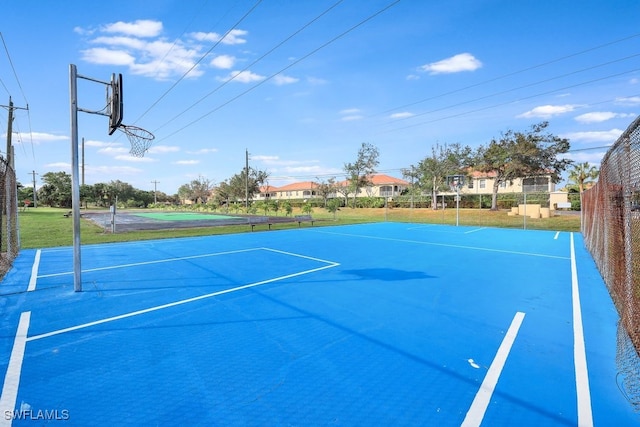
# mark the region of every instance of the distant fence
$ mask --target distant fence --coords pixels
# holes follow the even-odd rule
[[[640,369],[637,352],[640,347],[640,117],[633,122],[608,151],[602,161],[598,183],[582,195],[582,210],[583,214],[582,229],[586,245],[593,257],[608,288],[620,316],[620,326],[618,348],[618,357],[623,359],[626,391],[632,398],[634,404],[640,410]]]
[[[5,159],[0,158],[0,225],[0,276],[3,276],[9,269],[19,250],[18,212],[17,199],[17,183],[14,170],[8,165]]]

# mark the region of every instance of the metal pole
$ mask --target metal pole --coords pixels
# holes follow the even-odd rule
[[[460,189],[459,185],[456,185],[456,226],[459,226],[459,207],[460,193]]]
[[[81,256],[80,233],[80,198],[79,183],[78,136],[77,117],[78,113],[77,90],[77,70],[75,64],[70,64],[70,107],[71,141],[72,169],[72,209],[73,231],[73,261],[74,283],[74,292],[82,292],[81,273]]]

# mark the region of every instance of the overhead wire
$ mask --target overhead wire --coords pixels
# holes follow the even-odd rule
[[[640,32],[626,37],[592,47],[538,64],[534,65],[512,72],[457,89],[423,99],[386,110],[374,115],[380,115],[419,104],[453,94],[461,92],[490,83],[540,68],[575,57],[623,42],[635,38],[640,37]]]
[[[254,85],[246,90],[235,96],[194,120],[170,134],[159,140],[163,141],[191,126],[223,108],[238,99],[254,90],[283,72],[296,65],[339,39],[383,13],[401,1],[399,0],[395,0],[376,12],[323,44],[274,73]]]
[[[230,33],[232,31],[253,12],[262,1],[263,0],[257,0],[255,4],[235,23],[229,27],[229,28],[209,49],[177,80],[146,110],[134,121],[137,122],[147,114],[165,97],[194,69],[226,38]]]
[[[414,124],[385,131],[381,131],[381,133],[387,133],[394,132],[428,124],[444,120],[462,116],[510,104],[550,94],[577,87],[582,86],[620,76],[640,71],[640,67],[634,69],[621,72],[579,83],[528,96],[505,102],[491,105],[447,116],[442,117],[427,121],[425,121]]]
[[[339,0],[324,11],[318,15],[280,42],[252,62],[244,68],[242,70],[223,82],[177,115],[168,120],[162,125],[154,130],[154,132],[168,125],[186,113],[219,90],[240,75],[261,61],[280,47],[303,31],[344,1],[345,0]]]

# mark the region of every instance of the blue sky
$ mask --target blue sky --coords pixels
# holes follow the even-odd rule
[[[107,117],[78,113],[79,136],[85,138],[85,180],[87,184],[121,179],[137,188],[175,194],[179,186],[201,176],[217,184],[242,170],[247,149],[252,167],[270,172],[269,185],[278,186],[297,181],[342,177],[344,163],[353,161],[362,142],[373,143],[380,151],[379,170],[401,178],[401,170],[430,155],[433,144],[459,143],[476,147],[509,130],[524,131],[537,122],[550,121],[550,132],[570,139],[573,159],[598,165],[605,151],[640,112],[640,3],[636,0],[586,1],[548,1],[454,0],[443,2],[412,0],[318,0],[314,1],[254,0],[198,0],[112,1],[108,2],[24,0],[4,4],[0,24],[4,44],[0,53],[0,104],[7,105],[10,95],[17,107],[29,106],[29,111],[16,110],[13,131],[17,179],[26,185],[46,172],[71,171],[69,65],[75,64],[80,75],[107,82],[113,72],[124,74],[124,123],[151,130],[157,139],[143,158],[129,156],[129,142],[120,131],[109,137]],[[78,80],[78,106],[97,111],[105,108],[105,87],[99,83]],[[0,133],[6,141],[7,109],[0,111]]]

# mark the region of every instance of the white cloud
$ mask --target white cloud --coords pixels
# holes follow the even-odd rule
[[[575,117],[575,120],[582,123],[594,123],[603,122],[611,119],[618,118],[624,118],[635,117],[635,114],[625,113],[603,112],[593,112],[587,113]]]
[[[223,78],[218,78],[218,80],[223,81],[233,81],[243,83],[250,83],[263,80],[265,79],[265,77],[248,71],[232,71],[227,77]]]
[[[194,151],[185,151],[189,154],[206,154],[218,152],[218,149],[216,148],[204,148]]]
[[[423,65],[419,68],[423,71],[429,72],[431,74],[444,74],[461,72],[466,71],[473,71],[483,66],[482,63],[470,53],[462,53],[439,61]]]
[[[571,141],[592,142],[606,142],[613,143],[619,138],[623,131],[619,129],[612,129],[608,131],[595,131],[575,132],[566,134],[561,137],[566,138]]]
[[[246,43],[246,39],[242,37],[245,36],[249,33],[245,30],[235,29],[229,32],[223,39],[221,34],[213,32],[194,32],[189,34],[189,36],[198,41],[215,42],[220,42],[227,45],[235,45],[242,44]]]
[[[130,155],[117,155],[114,159],[118,160],[136,163],[148,163],[155,162],[156,160],[152,158],[148,157],[138,157]]]
[[[181,165],[193,165],[198,164],[201,162],[198,160],[182,160],[174,162],[174,164]]]
[[[59,135],[47,133],[38,132],[26,133],[23,132],[19,133],[15,132],[11,134],[13,142],[32,141],[35,143],[45,142],[60,141],[69,140],[70,138],[65,135]],[[6,131],[2,136],[6,140]]]
[[[567,113],[572,111],[578,106],[566,104],[568,105],[549,105],[539,106],[517,116],[519,118],[548,118],[559,115]]]
[[[231,69],[234,65],[236,61],[235,57],[228,55],[219,55],[210,60],[210,65],[216,68],[221,69]]]
[[[274,77],[274,81],[276,85],[283,85],[295,83],[299,81],[299,79],[297,78],[292,77],[283,75],[277,75]]]
[[[635,96],[631,97],[626,97],[616,98],[616,102],[620,104],[627,105],[640,105],[640,96]]]
[[[133,22],[124,22],[120,21],[115,23],[108,24],[102,27],[102,31],[109,33],[117,33],[131,35],[137,37],[154,37],[159,35],[163,29],[163,25],[160,21],[144,20],[137,20]]]
[[[135,58],[127,52],[119,50],[113,50],[113,49],[98,47],[100,48],[92,48],[81,51],[83,60],[90,63],[104,65],[111,65],[126,66],[135,64]]]
[[[408,118],[414,116],[414,113],[408,112],[398,112],[400,113],[395,113],[390,115],[389,117],[393,119],[401,119]]]
[[[177,152],[181,149],[177,146],[157,145],[153,145],[155,146],[151,146],[147,152],[151,154],[160,154],[164,153]]]
[[[98,153],[107,155],[112,156],[117,156],[125,153],[129,153],[130,149],[125,147],[121,145],[110,145],[102,148],[98,150]]]

